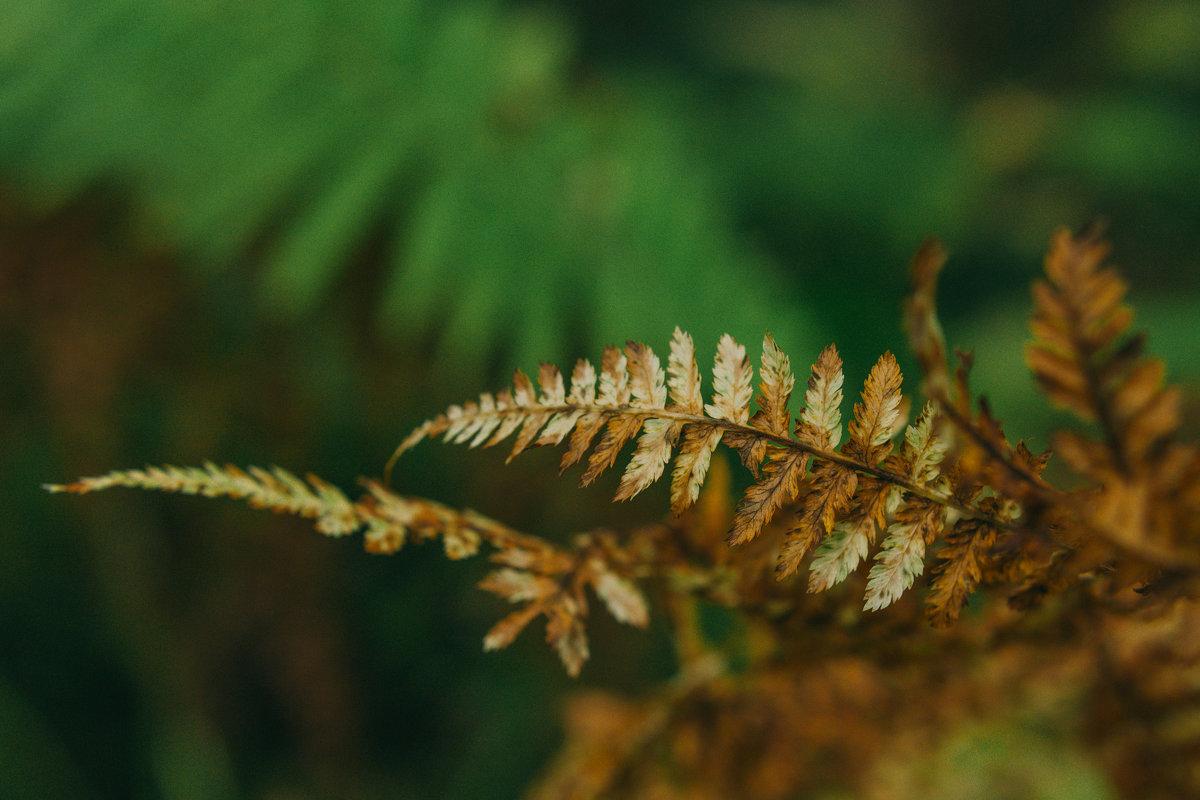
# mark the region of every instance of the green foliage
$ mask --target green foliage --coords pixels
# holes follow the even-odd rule
[[[213,276],[243,270],[249,254],[262,309],[284,319],[305,318],[336,294],[364,253],[385,254],[374,315],[390,335],[434,339],[456,370],[470,375],[487,362],[477,341],[509,342],[508,362],[569,355],[571,340],[595,349],[619,337],[653,338],[659,313],[707,342],[729,328],[745,339],[768,327],[786,344],[811,335],[811,292],[835,289],[827,275],[862,269],[882,252],[898,258],[931,229],[969,250],[998,244],[1028,257],[1037,252],[1045,219],[1073,220],[1098,207],[1138,228],[1160,204],[1185,203],[1200,175],[1194,71],[1177,32],[1147,56],[1145,44],[1160,30],[1188,30],[1197,23],[1187,4],[1163,3],[1096,13],[1080,63],[1114,71],[1109,88],[1077,87],[1071,74],[1052,74],[1058,63],[1006,54],[982,31],[978,55],[955,51],[971,14],[911,5],[681,5],[660,19],[593,19],[577,9],[408,0],[341,5],[271,1],[234,9],[218,3],[25,2],[9,9],[0,54],[0,171],[22,179],[43,204],[57,205],[100,183],[131,188],[139,202],[142,224]],[[968,56],[1006,60],[1011,79],[968,92],[950,77]],[[634,49],[661,34],[676,44],[621,63],[594,42],[612,37]],[[719,324],[714,296],[741,310]],[[805,276],[808,293],[788,288],[787,272]]]
[[[329,297],[363,248],[375,242],[389,255],[375,313],[386,331],[399,336],[437,335],[444,354],[469,371],[488,355],[477,342],[511,339],[521,360],[554,354],[572,333],[598,342],[619,332],[641,334],[652,308],[716,338],[716,296],[743,308],[773,311],[788,339],[803,329],[803,314],[787,312],[768,262],[737,240],[733,210],[723,203],[708,169],[690,153],[687,116],[663,109],[659,97],[579,91],[570,81],[576,37],[558,15],[482,2],[454,4],[412,1],[356,3],[352,9],[313,3],[269,2],[232,10],[213,3],[30,5],[0,51],[10,78],[0,90],[0,165],[23,177],[47,203],[60,204],[100,180],[132,185],[150,226],[215,275],[239,269],[246,252],[263,253],[256,284],[266,310],[286,320],[306,316]],[[62,19],[71,19],[70,36],[62,36]]]
[[[294,2],[11,0],[0,16],[0,482],[5,487],[0,565],[0,677],[6,692],[0,738],[17,742],[3,771],[39,764],[78,797],[175,796],[189,786],[182,749],[246,793],[358,797],[512,797],[552,751],[565,677],[529,632],[502,658],[484,657],[477,641],[502,604],[468,591],[465,574],[426,549],[376,563],[283,525],[250,531],[235,512],[125,497],[65,508],[32,489],[37,483],[123,464],[220,457],[306,465],[346,487],[363,465],[381,463],[400,432],[450,399],[497,387],[514,364],[528,370],[631,338],[658,343],[676,322],[707,352],[724,330],[753,343],[766,329],[805,366],[820,344],[834,339],[856,383],[886,346],[912,376],[895,324],[904,262],[920,237],[935,231],[953,243],[955,265],[943,281],[948,339],[976,351],[975,384],[1036,450],[1066,421],[1044,413],[1020,358],[1027,286],[1050,226],[1105,215],[1155,353],[1170,363],[1169,382],[1196,385],[1197,274],[1200,8],[1191,0],[983,4],[915,2],[541,3],[301,0]],[[642,501],[604,510],[609,495],[531,480],[552,468],[541,452],[499,471],[496,462],[430,447],[397,477],[402,486],[547,531],[572,530],[585,520],[646,518]],[[593,675],[633,696],[666,673],[670,649],[652,613],[650,636],[632,635],[597,611]],[[912,720],[894,720],[881,736],[856,742],[861,753],[920,737]],[[846,684],[818,684],[811,697],[864,696],[854,670],[837,665]],[[996,687],[1040,691],[1046,685],[1001,674]],[[1155,700],[1101,694],[1090,707]],[[831,767],[786,757],[817,778]],[[1195,641],[1186,625],[1163,642]],[[429,596],[467,598],[430,609]],[[810,701],[797,714],[828,720]],[[839,716],[825,728],[858,731]]]

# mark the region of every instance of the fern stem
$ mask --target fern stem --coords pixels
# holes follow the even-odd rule
[[[1013,529],[1014,525],[995,518],[971,506],[958,503],[952,496],[931,490],[907,477],[882,468],[857,461],[842,454],[816,447],[792,438],[768,433],[751,426],[708,417],[680,413],[667,410],[660,411],[636,409],[630,411],[641,416],[667,418],[687,423],[710,425],[756,437],[779,447],[803,452],[815,457],[870,475],[897,486],[912,494],[958,511],[964,516],[983,520],[1006,529]]]
[[[957,428],[968,436],[997,463],[1003,466],[1007,472],[1031,488],[1043,498],[1051,502],[1057,502],[1064,493],[1060,490],[1044,482],[1031,473],[1015,464],[987,437],[980,433],[970,420],[963,416],[949,398],[938,398],[943,413],[954,423]]]
[[[881,467],[860,462],[843,454],[817,447],[790,437],[770,433],[753,426],[719,418],[694,414],[667,408],[639,408],[626,405],[615,406],[594,404],[530,405],[519,410],[525,414],[537,413],[546,415],[581,412],[589,414],[671,420],[682,425],[698,425],[717,428],[755,438],[777,447],[805,453],[815,458],[831,462],[852,470],[868,474],[899,487],[912,494],[943,506],[957,510],[962,516],[982,520],[1001,529],[1013,530],[1019,527],[1010,522],[996,518],[972,506],[959,503],[950,495],[931,490],[906,476],[891,472]],[[499,409],[477,412],[476,416],[481,418],[510,416],[514,409]],[[391,467],[406,447],[403,443],[388,461],[388,474]]]

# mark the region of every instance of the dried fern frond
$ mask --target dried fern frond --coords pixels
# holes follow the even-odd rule
[[[1030,324],[1035,338],[1026,349],[1026,359],[1037,383],[1050,400],[1101,426],[1114,469],[1125,471],[1136,469],[1150,452],[1178,428],[1181,395],[1177,387],[1163,387],[1164,366],[1160,360],[1143,357],[1144,336],[1129,334],[1134,312],[1123,302],[1127,287],[1114,268],[1104,265],[1110,249],[1094,229],[1075,238],[1066,230],[1057,231],[1046,259],[1047,280],[1034,283],[1034,314]]]
[[[491,559],[503,566],[482,581],[480,587],[524,607],[501,620],[484,638],[485,651],[504,647],[539,614],[547,616],[547,638],[571,676],[577,676],[589,654],[584,624],[589,610],[584,590],[590,588],[618,621],[644,628],[649,622],[647,602],[630,576],[639,569],[608,534],[580,535],[573,549],[563,549],[539,538],[523,534],[475,512],[456,510],[429,500],[400,496],[375,481],[363,481],[367,490],[358,501],[352,503],[340,489],[311,474],[302,479],[281,468],[218,466],[209,462],[200,468],[167,466],[113,472],[63,485],[47,485],[48,491],[81,494],[117,487],[125,487],[244,500],[253,507],[315,520],[315,528],[326,535],[342,536],[362,530],[367,552],[393,554],[412,538],[422,541],[441,537],[448,558],[459,559],[475,555],[483,542],[496,550]]]
[[[906,325],[925,372],[928,391],[959,434],[955,464],[964,484],[985,485],[1032,511],[1034,518],[1023,521],[1026,531],[1044,531],[1004,543],[1005,565],[996,562],[987,551],[998,544],[997,506],[989,506],[989,513],[958,523],[943,554],[951,561],[935,571],[929,609],[935,622],[946,623],[965,597],[961,585],[975,583],[979,574],[1031,575],[1020,595],[1033,598],[1036,585],[1062,587],[1070,578],[1115,563],[1123,584],[1152,581],[1156,570],[1198,570],[1200,562],[1179,545],[1200,535],[1196,520],[1200,505],[1180,502],[1196,495],[1194,472],[1181,465],[1200,462],[1198,448],[1175,441],[1180,423],[1180,390],[1163,384],[1163,363],[1144,356],[1144,336],[1131,333],[1133,313],[1123,301],[1128,287],[1106,260],[1110,250],[1095,226],[1076,237],[1064,229],[1055,233],[1045,260],[1045,279],[1034,283],[1033,339],[1026,349],[1026,361],[1038,385],[1050,401],[1099,426],[1099,440],[1068,430],[1053,436],[1054,451],[1089,484],[1069,494],[1053,489],[1040,476],[1050,453],[1034,454],[1022,443],[1011,444],[985,398],[978,398],[978,412],[972,410],[968,379],[971,355],[959,354],[961,363],[951,380],[945,366],[945,348],[934,310],[937,273],[946,258],[935,242],[926,243],[913,262],[913,294],[906,305]],[[1024,550],[1043,551],[1036,563],[1018,554]]]
[[[1093,234],[1057,233],[1046,261],[1047,281],[1037,283],[1028,366],[1050,400],[1099,425],[1100,439],[1064,432],[1053,440],[1064,459],[1087,483],[1063,492],[1041,478],[1049,456],[1010,442],[985,397],[973,398],[969,384],[972,355],[960,353],[952,375],[934,308],[936,278],[945,256],[935,241],[926,243],[913,261],[913,293],[906,307],[908,329],[925,374],[929,401],[910,426],[898,362],[886,351],[871,368],[850,417],[843,420],[845,375],[836,346],[824,347],[810,367],[801,410],[790,408],[796,383],[791,360],[768,333],[763,339],[758,381],[745,348],[727,334],[718,341],[707,403],[692,337],[676,327],[665,364],[645,343],[606,348],[597,368],[588,360],[577,361],[567,382],[557,366],[541,363],[535,382],[519,370],[505,390],[450,407],[406,436],[387,465],[430,436],[476,448],[513,440],[509,460],[531,447],[564,445],[561,470],[582,462],[581,485],[593,484],[631,448],[614,500],[631,500],[669,473],[671,508],[680,521],[619,538],[606,532],[583,534],[566,548],[520,533],[484,516],[401,495],[372,480],[356,502],[314,475],[301,479],[281,468],[162,467],[115,472],[47,489],[82,493],[120,486],[242,499],[253,506],[312,519],[320,532],[339,537],[362,529],[367,550],[392,554],[408,541],[440,538],[449,558],[469,557],[487,544],[497,567],[479,585],[518,607],[487,632],[485,649],[503,648],[537,617],[546,617],[546,637],[571,675],[577,675],[589,655],[585,625],[591,593],[621,622],[645,628],[649,613],[637,579],[661,577],[668,589],[748,609],[792,608],[806,595],[784,580],[808,565],[807,592],[818,593],[842,583],[870,559],[863,599],[865,611],[883,610],[913,588],[936,542],[925,615],[938,628],[953,623],[979,585],[1006,583],[1020,587],[1009,602],[1020,609],[1089,575],[1103,575],[1110,587],[1200,586],[1200,447],[1179,441],[1179,389],[1163,386],[1163,364],[1143,355],[1142,337],[1129,333],[1133,313],[1124,304],[1125,285],[1104,262],[1109,249]],[[754,480],[731,512],[721,478],[722,513],[699,498],[719,444],[733,449]]]
[[[180,467],[174,466],[148,467],[144,470],[113,471],[101,476],[83,478],[71,484],[44,486],[48,491],[81,494],[117,487],[126,487],[211,497],[226,497],[244,500],[252,507],[316,520],[315,527],[322,533],[337,536],[353,533],[365,523],[342,490],[312,475],[303,480],[278,466],[268,470],[252,466],[246,470],[230,465],[222,467],[207,461],[202,467]]]
[[[911,264],[912,288],[904,306],[904,320],[910,343],[924,374],[923,387],[928,398],[939,404],[942,414],[950,424],[939,436],[958,450],[957,467],[965,474],[1022,501],[1045,499],[1051,493],[1049,488],[1020,456],[1028,452],[1021,444],[1014,448],[1005,437],[1001,424],[992,414],[985,397],[978,398],[979,409],[977,413],[972,410],[972,394],[967,382],[974,355],[955,350],[959,364],[952,375],[947,362],[946,346],[936,312],[936,293],[938,276],[946,261],[946,253],[936,239],[929,239],[920,247]],[[961,433],[961,442],[953,435]]]
[[[637,438],[634,453],[622,475],[615,500],[629,500],[660,479],[673,456],[671,507],[677,515],[692,505],[704,481],[714,449],[722,442],[734,450],[757,478],[737,505],[727,539],[734,547],[755,540],[785,507],[796,506],[795,518],[781,541],[775,570],[778,580],[793,574],[813,547],[817,548],[809,581],[811,592],[826,589],[845,579],[869,553],[878,530],[889,530],[885,552],[897,551],[902,534],[913,540],[904,546],[905,560],[878,565],[867,608],[886,606],[922,572],[925,546],[941,532],[948,506],[967,519],[982,517],[996,529],[1007,526],[980,507],[956,500],[938,474],[944,446],[933,432],[938,407],[928,406],[899,456],[892,455],[894,437],[903,423],[902,375],[894,356],[885,352],[869,373],[842,440],[843,365],[834,345],[826,347],[811,368],[803,408],[792,425],[790,402],[795,380],[789,359],[768,334],[763,343],[757,410],[751,414],[753,372],[743,347],[727,335],[720,340],[714,360],[712,401],[704,404],[692,338],[677,328],[673,334],[666,371],[649,346],[635,342],[605,350],[598,382],[587,361],[577,363],[571,394],[564,393],[557,368],[543,364],[538,378],[543,390],[535,400],[529,380],[518,371],[511,389],[450,409],[417,428],[398,448],[397,457],[426,438],[441,435],[446,441],[491,446],[519,431],[513,455],[533,444],[555,444],[569,438],[564,468],[589,456],[581,483],[587,485],[618,460],[621,447]]]
[[[543,615],[547,620],[547,642],[555,649],[570,675],[577,676],[590,654],[584,624],[589,610],[585,590],[590,588],[617,621],[644,629],[650,623],[645,597],[627,574],[627,559],[612,537],[605,534],[584,534],[577,538],[573,553],[548,558],[529,553],[519,548],[502,551],[492,556],[492,560],[505,566],[489,574],[478,586],[513,603],[525,604],[501,620],[489,631],[484,641],[485,651],[506,647],[536,616]]]
[[[936,312],[936,293],[938,276],[946,261],[947,255],[940,242],[931,238],[924,241],[911,261],[910,270],[912,287],[904,305],[904,320],[909,343],[921,367],[924,395],[944,404],[951,397],[951,381],[948,367],[945,340]]]
[[[938,554],[926,606],[927,616],[936,627],[946,627],[958,617],[970,593],[981,578],[999,530],[984,519],[960,519],[946,537],[947,544]],[[981,502],[997,518],[1010,521],[1017,512],[1016,504],[990,496]]]
[[[1173,441],[1180,426],[1181,390],[1164,384],[1165,368],[1160,360],[1144,356],[1144,335],[1131,333],[1133,312],[1123,301],[1128,288],[1115,269],[1106,264],[1110,249],[1095,227],[1076,237],[1064,229],[1055,234],[1045,262],[1046,279],[1033,285],[1034,312],[1030,325],[1034,337],[1026,349],[1026,360],[1041,390],[1054,403],[1099,426],[1099,440],[1068,431],[1055,435],[1054,446],[1067,464],[1094,486],[1069,498],[1081,523],[1123,553],[1159,569],[1200,568],[1200,562],[1180,551],[1177,544],[1194,541],[1200,504],[1180,501],[1198,494],[1195,471],[1182,465],[1200,462],[1198,448]]]

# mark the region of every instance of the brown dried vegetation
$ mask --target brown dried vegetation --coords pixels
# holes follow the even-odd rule
[[[517,532],[482,515],[396,494],[384,482],[368,481],[358,501],[316,477],[214,466],[120,471],[51,489],[82,493],[118,485],[243,499],[255,506],[314,519],[318,531],[337,536],[363,529],[367,550],[391,554],[408,540],[440,537],[450,558],[470,556],[486,543],[496,567],[479,585],[518,607],[486,633],[485,649],[505,648],[536,617],[546,617],[546,636],[570,674],[577,675],[590,654],[585,628],[590,591],[618,621],[645,628],[650,615],[642,587],[655,586],[677,637],[681,676],[638,706],[602,695],[574,706],[571,743],[533,796],[786,797],[812,789],[800,753],[827,752],[842,758],[885,739],[890,725],[929,733],[987,692],[997,694],[1034,661],[1050,659],[1085,699],[1101,730],[1092,736],[1117,785],[1130,796],[1200,795],[1200,736],[1194,736],[1200,684],[1180,678],[1200,669],[1200,651],[1171,637],[1195,630],[1200,559],[1200,448],[1179,438],[1181,392],[1163,384],[1163,363],[1145,355],[1119,278],[1097,233],[1057,232],[1035,290],[1027,364],[1049,401],[1078,415],[1096,434],[1063,431],[1052,446],[1078,480],[1060,489],[1040,477],[1050,456],[1010,442],[987,403],[969,392],[970,355],[951,365],[935,314],[935,286],[945,256],[933,241],[917,252],[905,315],[909,337],[924,374],[925,405],[910,425],[897,360],[886,352],[870,371],[843,433],[843,370],[833,344],[818,353],[809,371],[802,410],[792,418],[793,367],[768,333],[763,342],[758,387],[745,348],[727,335],[717,344],[708,403],[691,336],[676,328],[665,363],[644,343],[607,348],[597,368],[580,359],[567,382],[557,367],[542,363],[535,383],[518,370],[511,388],[452,407],[411,432],[392,460],[430,437],[485,448],[513,438],[509,460],[530,447],[565,444],[562,470],[582,461],[585,487],[617,463],[626,444],[634,444],[614,499],[629,500],[670,472],[670,518],[623,534],[594,530],[564,546]],[[753,667],[737,678],[695,628],[697,601],[731,607],[742,613]],[[720,443],[733,450],[755,480],[734,508],[727,507],[727,479],[711,459]],[[920,615],[941,630],[958,620],[972,594],[987,589],[1007,593],[1008,604],[984,603],[971,622],[940,633],[915,623]],[[935,547],[921,614],[908,595],[923,574],[929,549]],[[988,653],[997,669],[983,676],[959,669],[973,654]],[[899,704],[883,684],[927,698],[921,709]],[[1147,771],[1145,753],[1158,746],[1155,759],[1175,766]],[[854,607],[847,592],[827,592],[842,581],[853,585]],[[1133,688],[1107,693],[1114,680]]]

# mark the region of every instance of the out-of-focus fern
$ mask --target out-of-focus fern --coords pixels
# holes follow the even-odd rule
[[[1071,87],[1052,50],[1033,60],[1005,44],[1003,57],[1019,64],[1014,83],[971,90],[940,80],[957,56],[972,12],[896,3],[885,8],[745,3],[689,6],[595,41],[604,21],[571,4],[516,8],[487,0],[447,5],[421,0],[255,4],[21,1],[7,4],[0,44],[0,180],[19,180],[44,204],[60,203],[99,182],[130,189],[149,228],[212,272],[232,270],[247,253],[265,261],[254,277],[266,307],[296,318],[323,301],[365,248],[386,262],[376,315],[386,329],[440,340],[439,362],[467,372],[487,360],[479,341],[502,342],[514,349],[503,360],[527,364],[628,337],[651,340],[665,316],[709,342],[728,329],[745,338],[769,326],[783,343],[808,341],[813,331],[799,303],[782,300],[770,271],[799,264],[809,297],[820,296],[826,324],[846,319],[863,298],[843,298],[832,283],[853,268],[872,278],[881,248],[899,259],[920,233],[936,227],[970,252],[994,252],[998,243],[1031,256],[1040,245],[1042,217],[1071,218],[1094,206],[1158,230],[1163,216],[1187,208],[1200,166],[1187,33],[1200,26],[1194,12],[1167,3],[1097,12],[1078,40],[1115,78],[1110,94]],[[837,335],[847,353],[884,333],[858,324]],[[718,296],[741,315],[718,324],[712,313]],[[630,56],[658,37],[672,41],[652,58]],[[871,284],[881,308],[899,287]],[[1192,242],[1141,241],[1176,251]],[[971,47],[998,48],[984,33]],[[997,226],[1011,217],[1036,223]]]
[[[781,339],[797,339],[805,321],[772,290],[771,265],[738,242],[733,214],[688,143],[688,120],[642,94],[612,96],[573,85],[574,33],[561,17],[487,2],[446,4],[417,0],[341,4],[268,2],[234,7],[213,3],[63,2],[10,6],[0,41],[0,173],[16,177],[45,205],[65,202],[97,182],[130,187],[147,224],[212,275],[234,270],[252,249],[264,262],[256,279],[264,306],[282,317],[303,316],[329,295],[360,248],[381,236],[389,266],[378,288],[378,319],[392,333],[438,337],[442,354],[466,371],[488,358],[478,341],[510,342],[520,362],[550,356],[570,345],[567,331],[598,344],[619,335],[652,336],[651,318],[666,314],[705,338],[720,335],[716,302],[755,311],[740,323],[755,331],[772,319]]]

